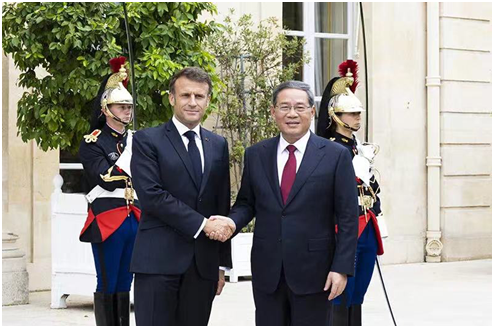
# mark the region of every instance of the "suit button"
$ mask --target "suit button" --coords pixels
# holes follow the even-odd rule
[[[202,198],[199,198],[199,202],[202,202]]]
[[[279,237],[278,242],[280,242],[281,244],[282,240],[281,237],[280,239]]]
[[[282,215],[281,219],[284,219],[285,217],[286,216]]]

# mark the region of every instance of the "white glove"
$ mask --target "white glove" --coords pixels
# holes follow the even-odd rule
[[[368,159],[364,157],[359,154],[359,155],[354,156],[354,157],[352,162],[354,167],[355,175],[363,181],[366,186],[369,186],[372,175],[370,171],[370,163]]]
[[[381,213],[376,217],[378,225],[380,232],[382,240],[383,239],[387,238],[389,235],[385,219],[382,213]]]
[[[132,177],[130,168],[130,164],[132,155],[132,145],[133,131],[129,130],[128,133],[126,141],[126,146],[123,152],[115,164],[128,174],[131,178]]]

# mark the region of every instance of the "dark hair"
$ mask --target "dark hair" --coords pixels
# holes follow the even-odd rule
[[[272,98],[273,105],[276,105],[278,93],[279,94],[282,90],[287,89],[297,89],[305,91],[307,95],[309,102],[309,106],[313,106],[314,104],[314,96],[308,84],[300,81],[296,81],[292,80],[290,81],[284,82],[277,86],[273,93],[273,100]]]
[[[185,77],[190,80],[201,83],[208,83],[208,94],[211,94],[212,88],[212,82],[209,74],[202,69],[198,67],[186,67],[178,72],[174,74],[174,75],[170,81],[169,86],[169,90],[173,95],[175,91],[174,86],[177,79],[181,77]]]

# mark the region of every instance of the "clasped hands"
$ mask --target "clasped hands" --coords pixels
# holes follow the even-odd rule
[[[228,217],[217,215],[213,215],[206,221],[206,225],[204,226],[203,230],[207,237],[213,240],[224,242],[230,238],[236,230],[236,226],[232,219]]]

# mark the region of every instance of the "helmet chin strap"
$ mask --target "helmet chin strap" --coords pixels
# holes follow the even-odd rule
[[[126,122],[122,120],[118,117],[114,115],[107,105],[105,103],[104,108],[105,112],[108,113],[109,116],[118,122],[124,125],[125,127],[131,123],[129,122],[132,122],[134,112],[132,108],[132,114],[129,121],[127,122]]]
[[[350,130],[354,132],[356,132],[360,129],[358,128],[354,128],[350,127],[347,123],[343,122],[335,113],[333,108],[330,108],[328,111],[329,115],[336,123],[342,127]]]

